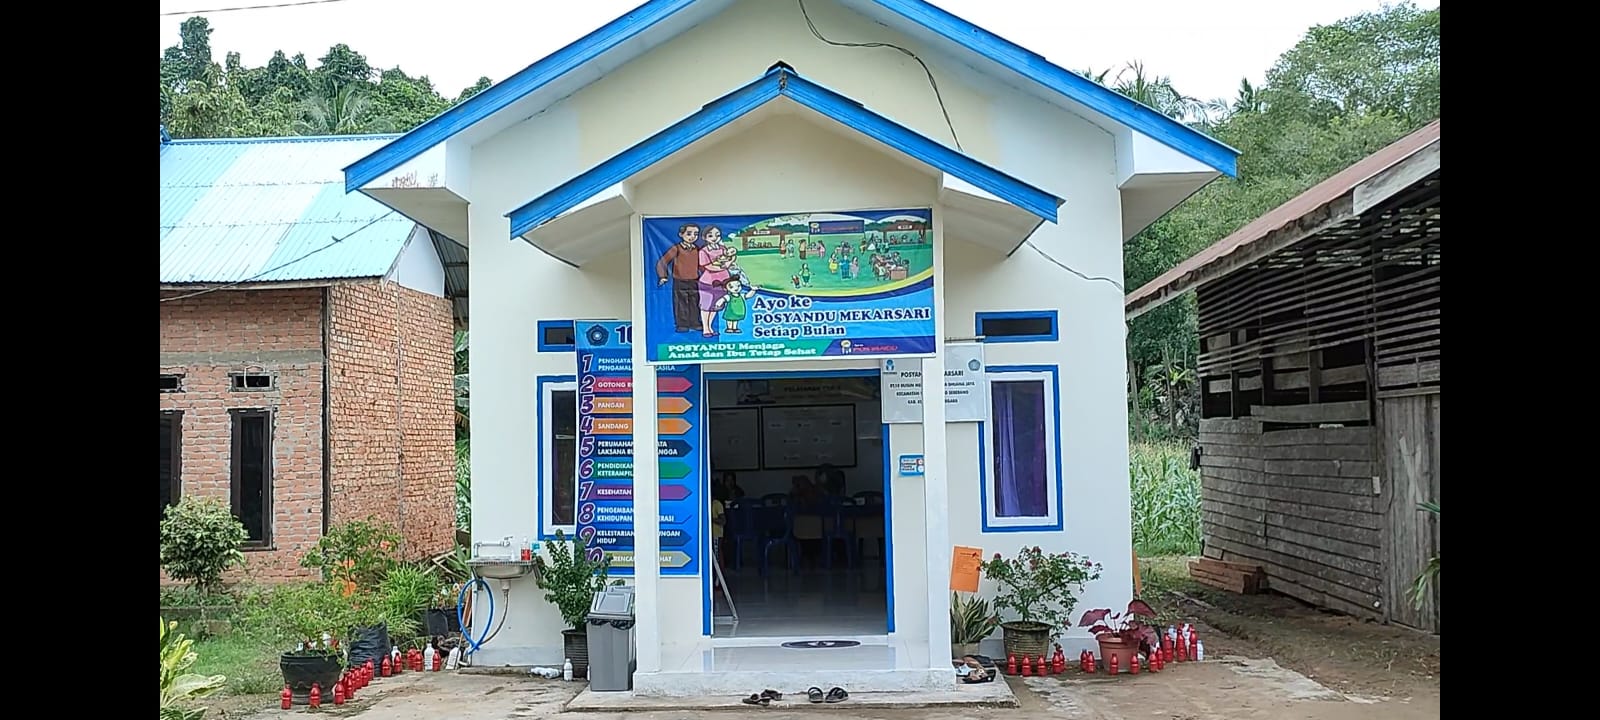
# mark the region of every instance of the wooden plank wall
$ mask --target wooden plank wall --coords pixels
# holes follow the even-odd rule
[[[1436,583],[1421,599],[1420,607],[1410,596],[1414,580],[1430,559],[1439,553],[1439,520],[1417,506],[1424,502],[1438,502],[1440,489],[1439,448],[1440,392],[1387,398],[1380,401],[1383,435],[1381,447],[1386,487],[1381,501],[1384,507],[1384,558],[1389,569],[1386,592],[1390,599],[1386,615],[1392,621],[1418,629],[1439,633],[1439,590]]]
[[[1283,430],[1263,433],[1261,421],[1246,419],[1210,419],[1201,421],[1202,527],[1207,558],[1262,564],[1270,588],[1305,601],[1358,616],[1381,619],[1383,569],[1380,530],[1383,520],[1373,494],[1374,456],[1371,427]]]

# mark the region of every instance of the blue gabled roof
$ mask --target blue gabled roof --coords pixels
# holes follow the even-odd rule
[[[566,212],[610,186],[623,181],[779,97],[785,97],[881,143],[973,185],[1052,223],[1063,199],[1021,181],[864,108],[862,104],[800,77],[793,69],[779,63],[756,80],[708,104],[699,111],[507,214],[511,221],[511,238],[519,237]]]
[[[1231,177],[1235,176],[1238,151],[1153,109],[1051,62],[1044,58],[923,0],[867,0],[926,30],[1006,68],[1029,81],[1144,134]],[[703,0],[651,0],[437,116],[345,168],[346,190],[354,191],[475,124],[583,66]]]
[[[160,160],[161,284],[274,282],[387,276],[416,224],[364,195],[347,193],[342,186],[341,166],[392,141],[397,135],[354,136],[196,140],[163,140]]]

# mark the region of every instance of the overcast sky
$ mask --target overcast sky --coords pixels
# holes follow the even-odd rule
[[[345,42],[379,68],[399,66],[411,75],[427,75],[448,99],[483,75],[497,82],[639,4],[643,0],[335,0],[299,6],[218,12],[214,9],[273,4],[306,0],[161,0],[161,50],[178,42],[178,27],[186,16],[168,14],[211,10],[212,48],[219,63],[226,52],[239,52],[246,66],[261,65],[279,48],[291,55],[302,51],[313,64],[335,43]],[[1258,83],[1277,56],[1297,42],[1309,27],[1382,7],[1382,0],[1016,0],[934,0],[936,4],[1069,69],[1107,69],[1140,59],[1151,73],[1169,75],[1180,92],[1205,99],[1233,96],[1242,77]],[[1420,7],[1438,7],[1438,0],[1417,0]]]

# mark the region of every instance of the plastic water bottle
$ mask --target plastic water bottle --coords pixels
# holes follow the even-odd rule
[[[453,647],[446,656],[445,665],[445,670],[456,670],[460,660],[460,647]]]
[[[572,681],[574,678],[574,672],[573,665],[569,657],[564,660],[562,671],[562,679],[565,681]]]
[[[1205,654],[1203,641],[1197,641],[1196,646],[1195,661],[1203,661],[1205,657]]]
[[[435,653],[435,649],[430,642],[425,648],[423,652],[423,669],[430,672],[433,668]]]

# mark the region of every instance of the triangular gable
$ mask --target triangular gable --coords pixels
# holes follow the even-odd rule
[[[675,35],[729,6],[733,0],[651,0],[460,104],[453,107],[345,168],[347,191],[355,191],[463,131],[536,92],[548,92],[552,104],[594,79],[576,71],[600,60],[628,52],[638,53],[671,37],[644,37],[648,35]],[[1032,85],[1143,134],[1226,175],[1236,176],[1237,151],[1156,111],[966,21],[923,0],[846,0],[846,5],[861,5],[888,25],[905,27],[938,37],[1010,71]]]
[[[708,104],[694,114],[509,213],[512,238],[523,236],[615,184],[620,183],[777,98],[785,98],[900,152],[989,193],[1048,222],[1055,222],[1062,199],[1010,176],[866,109],[862,104],[800,77],[793,69],[780,63],[752,82]]]

